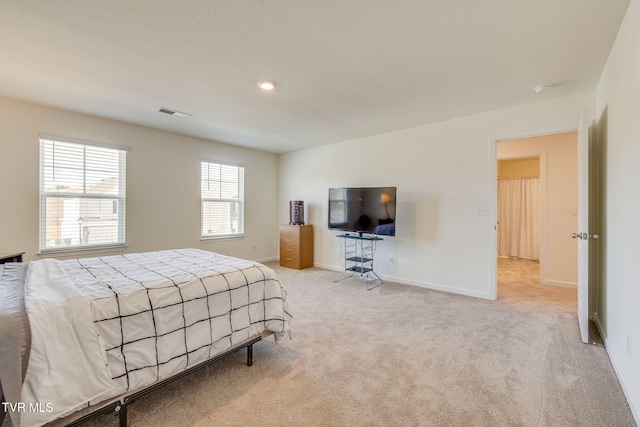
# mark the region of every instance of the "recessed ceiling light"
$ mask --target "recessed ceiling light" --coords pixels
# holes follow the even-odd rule
[[[550,89],[551,88],[551,84],[541,84],[534,87],[534,91],[537,93],[541,93],[546,91]]]
[[[174,116],[184,118],[188,118],[192,116],[191,114],[186,113],[166,108],[162,107],[157,111],[163,113]]]
[[[259,81],[258,84],[259,87],[264,90],[272,90],[275,88],[276,84],[275,82],[266,80],[264,81]]]

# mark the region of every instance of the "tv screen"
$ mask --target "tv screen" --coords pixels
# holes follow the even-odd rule
[[[396,202],[396,187],[361,187],[357,188],[329,188],[328,223],[329,229],[350,232],[354,232],[381,235],[395,236]]]

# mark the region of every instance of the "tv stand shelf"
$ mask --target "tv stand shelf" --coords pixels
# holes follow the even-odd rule
[[[351,261],[357,264],[346,268],[345,267],[345,271],[351,271],[361,273],[366,273],[374,270],[368,267],[364,267],[364,264],[372,262],[373,260],[369,258],[355,257],[351,257],[346,259],[346,261]]]
[[[382,238],[371,235],[372,236],[345,234],[336,236],[341,240],[341,247],[344,242],[343,254],[344,252],[344,276],[336,280],[336,282],[359,275],[368,290],[372,289],[385,283],[374,270],[374,259],[377,242],[383,240]]]

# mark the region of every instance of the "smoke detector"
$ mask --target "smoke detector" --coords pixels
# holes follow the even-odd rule
[[[534,91],[538,94],[546,91],[550,89],[552,85],[550,84],[541,84],[534,87]]]

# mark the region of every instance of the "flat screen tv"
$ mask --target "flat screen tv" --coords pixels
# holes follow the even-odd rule
[[[329,188],[328,223],[329,229],[348,232],[352,232],[380,235],[395,236],[396,204],[396,187],[360,187],[356,188]]]

